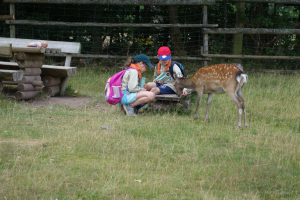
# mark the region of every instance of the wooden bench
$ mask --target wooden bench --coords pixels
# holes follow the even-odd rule
[[[72,55],[77,54],[81,52],[81,44],[77,42],[67,42],[55,41],[43,40],[48,42],[48,46],[46,49],[42,48],[38,48],[45,51],[43,53],[48,56],[61,56],[62,54],[66,56],[65,63],[65,67],[60,66],[48,65],[43,65],[41,68],[42,72],[42,76],[50,76],[54,77],[55,81],[51,81],[51,84],[55,83],[59,85],[59,89],[60,95],[63,95],[65,91],[67,85],[68,77],[75,76],[76,72],[76,67],[70,67],[71,63]],[[17,38],[6,38],[0,37],[0,43],[12,43],[12,52],[16,52],[28,49],[32,49],[32,47],[27,47],[27,44],[34,41],[44,41],[42,40],[23,39]],[[18,63],[11,64],[13,63],[7,64],[10,62],[0,62],[0,69],[9,69],[18,68]],[[53,85],[49,85],[46,87],[53,87]],[[61,80],[59,82],[57,77]],[[57,85],[56,87],[55,91],[57,91]],[[48,92],[52,96],[54,96],[52,92],[52,95]]]
[[[3,87],[3,81],[18,81],[22,80],[23,74],[23,72],[22,71],[9,69],[10,70],[1,70],[0,68],[0,92],[2,91]],[[0,43],[0,56],[3,57],[11,57],[12,55],[12,45],[9,43]]]
[[[160,109],[166,110],[178,104],[181,104],[182,108],[188,110],[190,110],[190,100],[187,100],[186,97],[190,95],[192,91],[193,90],[188,89],[188,95],[185,97],[179,97],[175,94],[166,94],[156,95],[155,100],[149,103],[150,107],[151,107],[156,110],[162,110]]]

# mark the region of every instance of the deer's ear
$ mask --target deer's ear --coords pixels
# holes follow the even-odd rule
[[[183,78],[187,78],[188,72],[187,70],[186,72],[183,76]]]
[[[177,74],[174,72],[173,75],[174,79],[177,80],[178,78]]]

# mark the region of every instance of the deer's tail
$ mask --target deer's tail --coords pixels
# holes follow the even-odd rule
[[[241,84],[241,88],[248,80],[248,76],[244,73],[241,71],[239,71],[236,76],[236,79],[239,84],[240,86]]]
[[[248,80],[248,76],[244,73],[241,71],[239,71],[236,77],[237,83],[238,81],[237,93],[241,95],[242,90],[243,86]]]

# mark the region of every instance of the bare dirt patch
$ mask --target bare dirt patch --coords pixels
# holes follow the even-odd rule
[[[38,100],[30,102],[28,102],[32,105],[37,107],[49,105],[49,104],[64,105],[72,107],[76,107],[85,106],[88,102],[90,98],[88,97],[52,97],[45,100]]]

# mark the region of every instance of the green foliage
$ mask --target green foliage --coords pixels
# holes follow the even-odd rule
[[[179,38],[181,49],[175,50],[176,44],[172,44],[173,40],[169,28],[141,27],[93,27],[88,25],[79,27],[69,26],[47,26],[25,25],[16,25],[16,37],[20,38],[53,40],[58,41],[76,41],[82,44],[82,54],[121,55],[126,56],[140,53],[144,53],[154,57],[157,53],[157,49],[161,46],[169,46],[172,51],[172,55],[193,56],[200,56],[203,43],[203,36],[201,28],[180,28]],[[99,5],[95,4],[91,5],[85,4],[80,5],[72,4],[33,4],[16,4],[16,19],[21,20],[53,21],[58,22],[101,23],[130,23],[135,24],[144,23],[155,24],[153,23],[166,24],[170,23],[170,17],[168,12],[169,6],[111,5]],[[299,5],[288,5],[269,3],[245,2],[245,14],[241,19],[247,28],[290,29],[295,26],[299,23]],[[243,39],[243,55],[295,56],[298,56],[300,51],[299,38],[292,35],[287,35],[275,42],[271,42],[279,34],[267,35],[252,35],[244,34]],[[236,2],[217,0],[215,5],[208,6],[208,24],[218,24],[218,28],[234,28],[236,25],[236,14],[241,12],[237,9]],[[209,53],[216,54],[232,54],[233,45],[233,35],[215,34],[209,34]],[[179,24],[202,24],[203,15],[202,6],[182,6],[177,6]],[[285,65],[285,68],[295,69],[299,69],[299,64],[294,61],[284,60],[275,61],[279,65],[273,65],[273,61],[256,61],[257,66],[265,66],[275,68]],[[0,25],[0,36],[9,37],[9,25],[2,23]],[[9,15],[9,4],[0,2],[0,15]]]

